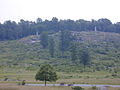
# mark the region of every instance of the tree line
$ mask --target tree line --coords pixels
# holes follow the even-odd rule
[[[39,18],[35,21],[26,21],[22,19],[17,23],[14,21],[9,21],[11,20],[5,21],[2,25],[0,22],[0,40],[13,40],[18,39],[31,35],[35,35],[36,33],[40,33],[39,34],[44,31],[44,32],[48,32],[52,33],[57,32],[61,30],[78,31],[94,31],[96,29],[97,31],[110,32],[120,33],[120,22],[118,22],[114,24],[108,19],[104,18],[102,18],[98,20],[94,20],[94,19],[90,21],[84,20],[85,19],[73,20],[69,19],[63,20],[58,20],[58,18],[54,17],[50,20],[43,20],[40,18]]]

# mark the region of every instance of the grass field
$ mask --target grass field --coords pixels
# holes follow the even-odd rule
[[[120,85],[120,78],[116,78],[111,76],[111,73],[107,72],[90,72],[78,73],[68,72],[70,73],[64,72],[58,72],[57,75],[58,73],[58,78],[60,78],[56,81],[58,82],[46,82],[49,83],[58,83],[58,84],[62,82],[66,83],[67,84],[74,84],[72,83],[77,84],[107,84],[116,85]],[[9,70],[5,71],[4,69],[4,73],[2,70],[0,73],[0,83],[19,83],[23,80],[26,80],[26,83],[43,83],[45,82],[36,81],[35,78],[34,78],[37,71],[32,71],[16,70]],[[8,80],[5,80],[6,79]]]
[[[36,81],[34,78],[37,71],[38,70],[33,71],[21,69],[11,68],[13,69],[9,68],[3,69],[1,67],[0,72],[0,90],[71,90],[73,89],[69,86],[51,86],[47,87],[41,86],[25,86],[19,85],[17,84],[22,82],[22,80],[26,80],[26,83],[43,83],[41,84],[45,83],[41,81]],[[111,76],[111,73],[107,72],[102,72],[104,71],[99,72],[95,71],[97,72],[85,72],[81,73],[65,72],[57,72],[59,79],[55,82],[46,82],[49,83],[56,83],[61,84],[59,83],[74,84],[107,84],[116,85],[120,85],[120,78],[116,78]],[[120,88],[107,87],[108,90],[120,90]],[[91,88],[93,87],[82,87],[86,90],[95,90]],[[4,81],[7,77],[8,79],[9,80]],[[118,74],[120,74],[119,72]]]
[[[40,81],[36,81],[35,78],[34,78],[37,71],[38,70],[33,71],[21,69],[19,69],[13,68],[15,69],[8,68],[4,69],[0,68],[0,90],[72,90],[72,88],[68,86],[69,87],[61,86],[53,86],[55,87],[51,86],[50,87],[46,86],[48,87],[40,86],[25,86],[19,85],[17,84],[22,82],[22,80],[26,80],[26,83],[31,83],[36,84],[34,83],[39,83],[43,84],[45,82]],[[69,72],[57,72],[59,79],[55,82],[47,82],[48,84],[52,83],[56,83],[61,84],[59,83],[74,84],[104,84],[109,85],[107,84],[112,85],[120,85],[120,78],[113,77],[112,78],[111,73],[102,71],[98,72],[97,71],[95,72],[84,72],[82,73],[78,72],[80,73],[75,72],[77,73]],[[109,90],[120,90],[120,88],[107,87],[108,89]],[[82,87],[86,89],[84,90],[94,90],[90,87]],[[5,81],[6,77],[8,80]],[[119,75],[120,75],[120,73],[116,73]]]

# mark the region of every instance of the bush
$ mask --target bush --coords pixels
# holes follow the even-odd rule
[[[106,74],[105,78],[109,78],[111,76],[107,75]]]
[[[25,80],[23,80],[22,83],[22,85],[25,85]]]
[[[113,78],[114,77],[118,75],[115,73],[112,74]]]
[[[84,90],[84,88],[77,86],[71,88],[74,90]]]
[[[97,87],[96,86],[92,86],[92,90],[97,90]]]
[[[7,76],[4,80],[5,81],[9,80],[8,79]]]
[[[111,76],[115,78],[119,78],[120,76],[115,73],[114,72]]]

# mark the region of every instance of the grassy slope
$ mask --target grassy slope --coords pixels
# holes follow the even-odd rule
[[[21,67],[28,67],[28,69],[30,69],[29,66],[35,67],[34,68],[40,64],[48,62],[49,63],[51,63],[60,68],[62,67],[70,69],[64,65],[69,65],[70,60],[64,59],[56,59],[50,58],[50,56],[48,52],[48,50],[43,49],[39,42],[38,37],[34,36],[30,36],[19,40],[7,41],[1,41],[0,44],[0,65],[2,66],[6,65],[12,67],[12,65],[17,66],[17,68]],[[108,65],[110,66],[116,64],[114,65],[120,66],[118,65],[120,62],[120,42],[120,34],[112,33],[94,32],[74,32],[77,36],[78,39],[79,37],[79,42],[84,45],[85,45],[90,48],[90,53],[92,61],[93,62],[97,65],[98,64],[103,64]],[[74,69],[77,67],[73,67]],[[35,41],[37,42],[34,42]],[[64,66],[61,66],[62,65]]]
[[[6,78],[17,80],[26,80],[29,82],[34,82],[34,78],[35,74],[39,68],[39,65],[45,63],[49,63],[54,65],[58,71],[67,71],[67,73],[60,72],[58,74],[60,78],[58,81],[58,83],[62,82],[71,83],[75,83],[73,82],[80,83],[84,83],[103,84],[120,84],[120,82],[119,78],[113,78],[111,75],[112,72],[87,72],[83,73],[80,71],[81,67],[82,66],[79,66],[69,65],[70,60],[66,59],[56,59],[50,58],[48,51],[49,50],[44,50],[41,46],[39,40],[35,40],[38,38],[35,36],[30,36],[19,40],[7,41],[1,41],[0,44],[0,80],[2,80]],[[110,67],[112,66],[117,67],[118,71],[120,71],[120,56],[119,58],[120,52],[120,35],[115,33],[92,32],[91,32],[82,32],[78,34],[79,39],[80,38],[82,38],[82,41],[79,42],[84,44],[82,45],[86,45],[89,47],[92,60],[92,63],[96,65],[91,67],[94,67],[92,68],[104,69],[104,66],[108,66]],[[72,74],[75,69],[77,73]],[[89,71],[89,67],[85,69]],[[33,44],[33,41],[37,41],[35,42]],[[68,73],[68,72],[72,72],[72,73]],[[15,81],[10,81],[13,82]]]

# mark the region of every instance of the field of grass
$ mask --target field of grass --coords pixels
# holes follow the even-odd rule
[[[95,71],[97,72],[88,72],[78,73],[68,72],[70,73],[66,72],[57,72],[58,77],[59,79],[55,82],[46,82],[49,83],[63,83],[63,82],[67,84],[107,84],[116,85],[120,85],[120,78],[114,77],[111,76],[111,73],[107,72],[99,72]],[[0,71],[0,83],[18,83],[23,81],[21,80],[26,80],[26,83],[43,83],[45,82],[37,81],[35,79],[35,75],[37,71],[38,70],[34,71],[29,71],[22,69],[18,70],[14,69],[13,70],[11,69],[7,70],[9,69],[6,70]],[[119,72],[118,74],[120,75]],[[6,79],[8,80],[5,80]]]

